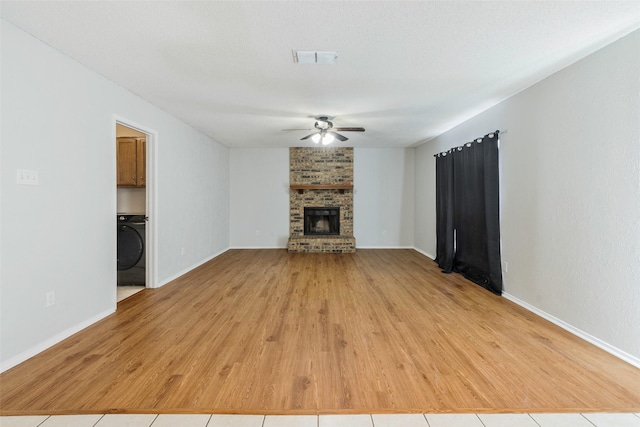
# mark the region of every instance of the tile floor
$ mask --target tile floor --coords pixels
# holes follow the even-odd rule
[[[117,302],[119,302],[127,298],[144,289],[145,289],[145,286],[117,286]]]
[[[49,416],[0,416],[0,427],[183,427],[595,427],[640,427],[640,413],[561,413],[535,413],[533,414],[384,414],[362,415],[299,415],[295,416],[257,415],[217,415],[197,414],[193,415],[145,414],[112,414]]]

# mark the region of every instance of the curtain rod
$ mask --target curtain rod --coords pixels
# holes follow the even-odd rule
[[[461,148],[465,145],[469,144],[469,145],[473,142],[479,142],[479,140],[490,135],[497,134],[503,134],[507,132],[506,128],[504,131],[497,130],[493,132],[491,132],[487,134],[483,137],[476,138],[472,141],[466,143],[461,146],[457,147],[454,147],[450,149],[433,155],[433,157],[437,157],[441,155],[445,155],[449,152],[456,148]]]

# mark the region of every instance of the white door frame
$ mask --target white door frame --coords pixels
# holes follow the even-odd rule
[[[114,114],[114,121],[113,125],[114,133],[114,155],[115,153],[115,132],[116,124],[122,125],[143,133],[147,134],[146,145],[146,174],[145,178],[146,184],[146,215],[148,218],[145,230],[145,266],[146,282],[145,286],[148,288],[155,288],[157,275],[157,223],[156,219],[157,207],[157,152],[158,132],[152,129],[128,119]],[[115,176],[117,165],[114,165],[114,176]],[[117,212],[113,212],[115,217]]]

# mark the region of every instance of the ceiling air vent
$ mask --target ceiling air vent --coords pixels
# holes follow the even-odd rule
[[[338,51],[307,51],[300,50],[296,51],[293,51],[293,58],[295,63],[304,64],[335,64],[337,60],[338,55]]]

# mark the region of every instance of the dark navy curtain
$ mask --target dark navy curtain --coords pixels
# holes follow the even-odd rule
[[[470,280],[499,295],[502,293],[502,283],[500,247],[499,204],[498,131],[463,146],[452,149],[445,157],[441,154],[436,157],[437,188],[436,192],[437,216],[437,262],[444,272],[456,271],[462,274]],[[438,172],[438,163],[450,171],[451,178]]]

